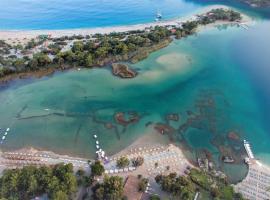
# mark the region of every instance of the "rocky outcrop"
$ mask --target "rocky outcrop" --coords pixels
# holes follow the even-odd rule
[[[122,78],[134,78],[137,74],[137,72],[129,68],[128,65],[120,63],[113,63],[112,66],[112,73],[116,76],[118,76]]]
[[[126,126],[130,124],[138,122],[140,119],[139,114],[135,112],[130,112],[126,113],[122,112],[117,112],[116,114],[115,112],[114,118],[117,124],[119,124],[123,126]]]

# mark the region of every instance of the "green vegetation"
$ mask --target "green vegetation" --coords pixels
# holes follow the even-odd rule
[[[126,157],[122,157],[118,159],[117,162],[117,167],[122,168],[129,166],[130,162],[128,158]]]
[[[212,198],[217,199],[236,200],[242,200],[243,198],[241,194],[235,192],[232,186],[228,185],[227,181],[226,179],[214,177],[210,174],[200,170],[195,169],[191,169],[190,172],[189,176],[192,181],[198,186],[203,189],[210,192]]]
[[[207,199],[222,200],[242,200],[243,198],[241,194],[235,192],[232,186],[228,185],[226,181],[222,179],[215,177],[203,171],[196,169],[190,169],[188,176],[177,176],[176,173],[171,173],[170,175],[166,176],[159,175],[155,178],[157,183],[160,184],[162,190],[167,192],[171,194],[175,197],[181,197],[181,200],[186,200],[193,199],[195,195],[196,191],[200,191],[200,193],[208,195]]]
[[[94,177],[92,175],[88,176],[86,176],[86,174],[84,170],[80,169],[76,172],[77,182],[78,186],[90,187],[94,181]]]
[[[195,189],[194,185],[191,180],[186,177],[182,176],[177,176],[176,173],[171,173],[171,174],[167,176],[159,175],[156,178],[156,182],[161,185],[161,189],[171,194],[175,197],[178,197],[183,200],[191,200],[194,198],[195,194]]]
[[[138,191],[143,192],[145,192],[147,188],[148,182],[149,182],[147,178],[142,178],[139,183],[138,186]]]
[[[142,165],[144,162],[144,158],[140,156],[139,157],[132,159],[132,164],[134,167],[138,167]]]
[[[160,200],[160,197],[156,195],[151,195],[149,198],[149,200]]]
[[[211,184],[213,184],[213,181],[211,177],[207,175],[207,173],[200,170],[195,169],[191,169],[189,175],[191,180],[198,185],[203,188],[207,190],[211,189],[210,188]]]
[[[201,15],[200,18],[199,23],[204,24],[209,24],[214,22],[218,20],[229,21],[234,21],[241,20],[241,16],[240,13],[232,10],[218,9],[213,9],[205,15]]]
[[[104,179],[103,183],[98,183],[92,188],[93,194],[93,196],[92,196],[94,200],[120,200],[124,198],[123,195],[123,189],[124,187],[123,180],[121,177],[115,176],[110,176],[112,177],[105,176]]]
[[[104,167],[100,161],[95,161],[95,163],[91,165],[91,174],[94,176],[101,176],[104,172],[105,171]]]
[[[48,194],[50,199],[65,199],[72,198],[74,194],[77,190],[77,183],[76,178],[73,174],[73,168],[72,164],[59,164],[52,167],[45,167],[45,166],[38,168],[31,166],[25,167],[21,169],[5,170],[0,180],[0,198],[13,199],[13,200],[30,199],[43,194]]]
[[[197,20],[185,22],[180,26],[156,27],[141,31],[133,31],[118,33],[86,35],[86,36],[79,35],[70,37],[66,36],[53,39],[43,36],[36,40],[31,40],[24,46],[17,44],[13,46],[8,44],[4,41],[0,39],[0,78],[11,74],[35,71],[48,68],[57,69],[63,69],[77,66],[84,67],[104,66],[104,65],[122,61],[128,61],[134,63],[146,58],[150,53],[166,46],[171,42],[173,37],[177,39],[193,34],[198,26],[215,22],[216,20],[235,21],[241,19],[240,13],[231,10],[223,9],[215,9],[201,16]],[[49,46],[44,45],[45,41]]]

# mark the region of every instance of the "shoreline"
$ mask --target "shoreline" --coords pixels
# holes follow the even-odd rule
[[[99,33],[100,34],[108,34],[114,32],[123,32],[139,30],[144,30],[144,29],[156,26],[164,26],[177,25],[184,22],[192,20],[196,16],[210,11],[213,9],[221,8],[224,9],[234,9],[228,6],[222,5],[215,4],[217,5],[210,5],[198,10],[198,12],[189,15],[184,17],[178,17],[171,19],[162,21],[137,24],[130,25],[110,26],[105,27],[87,28],[70,29],[48,30],[0,30],[0,39],[5,40],[12,42],[25,42],[30,39],[35,38],[40,35],[47,34],[51,34],[51,37],[54,38],[65,36],[82,35],[90,35]],[[248,17],[242,13],[243,21],[249,20],[249,17]]]
[[[4,169],[11,168],[15,168],[30,165],[35,165],[39,166],[46,165],[52,165],[63,162],[67,164],[68,163],[72,163],[75,169],[85,168],[85,169],[89,168],[88,165],[88,161],[94,161],[96,158],[88,158],[74,155],[67,153],[57,153],[48,149],[40,149],[29,146],[14,150],[10,150],[4,151],[0,149],[0,175]],[[170,142],[168,138],[155,131],[151,131],[146,133],[138,138],[128,146],[116,153],[108,156],[111,161],[112,161],[122,156],[126,156],[131,157],[134,153],[135,149],[137,149],[137,153],[148,155],[147,151],[145,152],[146,149],[157,148],[163,149],[172,148],[184,159],[185,163],[191,166],[196,167],[185,155],[184,151],[178,146]]]

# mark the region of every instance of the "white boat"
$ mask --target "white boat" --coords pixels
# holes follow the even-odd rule
[[[99,143],[99,141],[96,141],[97,146]]]
[[[162,15],[160,11],[157,11],[156,17],[156,21],[160,21],[162,19]]]
[[[8,133],[6,132],[4,133],[5,137]]]
[[[10,129],[11,128],[7,128],[6,131],[9,131]]]
[[[51,110],[47,108],[43,110],[48,111]]]
[[[96,145],[96,148],[99,149],[100,148],[99,145]]]
[[[97,135],[93,135],[94,138],[97,138]]]
[[[5,140],[5,136],[4,137],[3,135],[2,140]]]

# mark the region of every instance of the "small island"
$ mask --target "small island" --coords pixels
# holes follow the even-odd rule
[[[113,63],[112,66],[112,73],[116,76],[120,77],[121,78],[134,78],[137,74],[138,73],[131,69],[130,69],[128,65],[127,64],[119,63]]]

